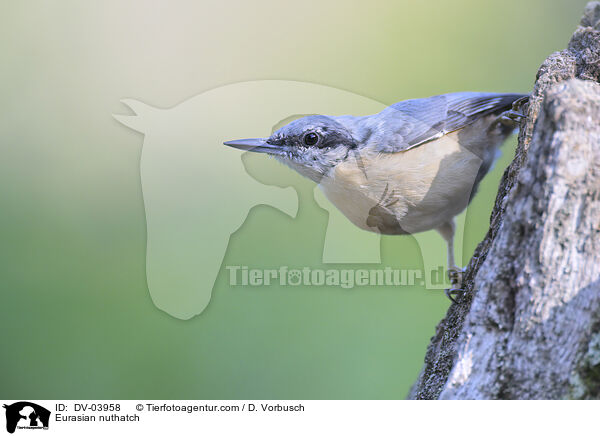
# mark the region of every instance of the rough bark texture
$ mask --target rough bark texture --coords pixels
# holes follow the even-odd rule
[[[470,292],[449,308],[446,316],[437,327],[426,354],[424,367],[409,396],[414,399],[527,399],[600,398],[600,83],[600,2],[590,2],[566,50],[551,55],[540,68],[526,112],[528,119],[522,126],[515,158],[504,174],[490,221],[490,229],[468,265],[465,277],[465,289]]]

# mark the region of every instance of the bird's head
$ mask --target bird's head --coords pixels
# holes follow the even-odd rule
[[[296,120],[280,128],[267,138],[253,138],[229,141],[223,144],[239,149],[269,154],[318,183],[331,169],[346,159],[351,150],[356,149],[357,143],[348,129],[332,117],[317,115],[311,115]]]

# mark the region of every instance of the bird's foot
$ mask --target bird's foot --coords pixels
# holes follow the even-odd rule
[[[461,288],[462,286],[463,275],[466,269],[462,269],[457,267],[450,267],[447,271],[448,277],[453,288]]]
[[[464,295],[467,291],[463,289],[459,288],[452,288],[450,289],[446,289],[444,290],[445,294],[453,303],[457,303],[457,300],[454,298],[455,296]]]
[[[499,115],[497,119],[495,120],[494,125],[500,124],[504,126],[511,127],[515,127],[520,124],[522,120],[527,118],[527,116],[513,109],[506,111]]]
[[[449,279],[451,283],[451,288],[445,290],[445,295],[454,303],[456,303],[454,296],[463,295],[466,291],[462,289],[463,275],[466,269],[461,269],[457,267],[449,267],[447,273]]]
[[[520,124],[522,120],[527,119],[527,117],[523,112],[523,107],[529,100],[529,96],[525,96],[520,98],[513,102],[511,109],[504,112],[500,114],[492,124],[491,127],[495,128],[501,125],[511,128],[516,128]]]
[[[526,95],[526,96],[520,98],[514,101],[512,105],[512,110],[518,112],[523,112],[522,109],[525,104],[528,103],[530,95]]]

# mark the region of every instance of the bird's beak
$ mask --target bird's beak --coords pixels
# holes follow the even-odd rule
[[[250,138],[246,139],[242,139],[229,141],[224,142],[224,145],[243,150],[248,151],[264,153],[273,154],[281,154],[281,148],[275,145],[267,143],[267,138]]]

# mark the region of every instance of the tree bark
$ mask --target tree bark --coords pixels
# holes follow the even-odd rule
[[[551,55],[539,69],[529,103],[524,109],[528,119],[521,126],[515,158],[503,175],[490,221],[490,229],[467,266],[464,285],[468,293],[449,308],[446,316],[439,324],[426,353],[424,367],[408,398],[415,399],[529,399],[600,398],[600,83],[600,1],[587,4],[583,17],[566,50]]]

